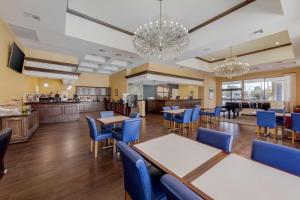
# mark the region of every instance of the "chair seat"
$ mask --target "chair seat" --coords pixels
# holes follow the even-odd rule
[[[107,139],[112,138],[112,131],[110,130],[100,130],[102,131],[98,131],[98,133],[95,139],[97,141],[99,141]]]
[[[177,123],[183,123],[183,118],[179,119],[181,118],[174,118],[174,121]]]

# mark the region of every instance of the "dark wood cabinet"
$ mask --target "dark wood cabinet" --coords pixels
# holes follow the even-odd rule
[[[146,112],[153,113],[160,113],[161,115],[162,107],[167,106],[178,106],[181,108],[194,108],[196,104],[197,105],[201,105],[201,99],[195,99],[191,100],[146,100]]]
[[[105,104],[102,100],[101,102],[81,102],[79,106],[79,112],[94,112],[101,111],[105,110]]]

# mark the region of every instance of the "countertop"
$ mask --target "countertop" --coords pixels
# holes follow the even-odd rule
[[[5,118],[20,117],[26,117],[32,115],[35,111],[36,113],[36,110],[32,110],[31,112],[19,114],[6,114],[4,115],[0,113],[0,118]]]
[[[144,101],[198,101],[203,99],[147,99]]]
[[[69,101],[65,101],[67,102],[29,102],[25,103],[26,105],[39,104],[78,104],[82,102]]]

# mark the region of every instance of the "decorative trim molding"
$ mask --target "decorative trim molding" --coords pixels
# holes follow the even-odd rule
[[[214,17],[204,22],[193,28],[189,30],[189,33],[191,33],[212,23],[213,22],[214,22],[226,16],[227,15],[228,15],[244,7],[251,3],[257,1],[255,0],[247,0],[229,9]]]
[[[284,44],[276,46],[263,49],[253,51],[244,53],[242,54],[236,55],[236,57],[241,57],[253,54],[262,52],[271,50],[284,47],[292,45],[290,44],[292,43],[287,43],[285,44]],[[195,57],[196,59],[209,63],[213,63],[225,60],[227,58],[223,58],[216,60],[212,61],[199,57]]]
[[[24,66],[24,70],[28,71],[43,72],[47,73],[62,74],[70,75],[79,76],[80,74],[81,73],[71,72],[61,71],[49,69],[40,68],[32,67]]]
[[[251,3],[257,1],[255,0],[246,0],[241,3],[225,11],[214,17],[213,17],[206,21],[200,24],[189,30],[189,33],[191,33],[212,23],[240,9],[246,6]],[[117,31],[133,36],[135,34],[132,32],[127,30],[108,23],[92,17],[79,12],[75,10],[69,8],[67,2],[67,7],[66,12],[68,13],[82,18],[99,24]]]
[[[165,76],[173,77],[178,78],[186,79],[190,80],[203,81],[203,79],[196,78],[184,76],[177,75],[165,73],[148,70],[146,70],[141,72],[140,72],[126,76],[125,78],[127,79],[138,76],[146,74],[151,74]]]
[[[26,57],[25,60],[29,61],[38,62],[52,64],[66,66],[77,68],[78,66],[78,64],[67,63],[63,62],[55,61],[43,59],[38,58]]]

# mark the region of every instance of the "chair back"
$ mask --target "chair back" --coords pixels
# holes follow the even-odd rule
[[[256,118],[257,116],[257,126],[267,127],[272,128],[276,128],[276,116],[275,112],[269,111],[257,111]]]
[[[183,123],[190,123],[191,121],[191,120],[193,109],[185,109],[183,116]]]
[[[140,117],[140,113],[136,112],[132,112],[129,114],[129,118],[139,118]]]
[[[89,116],[86,117],[88,123],[90,134],[90,138],[94,140],[95,140],[98,134],[98,132],[96,124],[94,118],[93,118]]]
[[[205,128],[199,128],[198,131],[196,140],[200,142],[208,145],[222,150],[226,152],[231,152],[232,150],[232,144],[233,136],[227,133],[214,130]]]
[[[195,108],[194,108],[192,113],[191,120],[193,122],[198,120],[200,116],[199,117],[200,109],[201,108],[197,107]]]
[[[100,114],[100,118],[114,117],[112,116],[114,116],[114,112],[112,111],[101,111]]]
[[[215,113],[215,116],[220,116],[222,107],[220,106],[216,106],[215,111],[214,115]]]
[[[163,118],[165,119],[169,119],[170,115],[169,113],[163,112]],[[162,107],[163,111],[167,111],[171,110],[171,107]]]
[[[0,181],[5,173],[4,158],[9,144],[12,133],[12,129],[8,128],[7,128],[0,131]]]
[[[118,143],[117,141],[117,146],[120,152],[120,154],[123,166],[124,180],[124,187],[126,191],[127,192],[128,192],[131,198],[134,199],[152,200],[152,186],[151,181],[146,164],[142,157],[136,152],[127,145],[126,143],[119,141]]]
[[[179,106],[171,106],[172,110],[178,110],[179,108]]]
[[[200,108],[201,110],[201,105],[197,104],[196,103],[195,108]]]
[[[166,193],[167,197],[167,199],[176,200],[201,200],[203,199],[186,186],[177,179],[174,177],[168,174],[167,174],[163,176],[162,177],[160,181]]]
[[[286,112],[285,109],[277,109],[269,108],[268,112],[269,111],[277,113],[285,113]]]
[[[295,175],[300,176],[300,150],[276,144],[266,142],[262,141],[254,140],[253,142],[252,149],[251,158],[256,161],[261,163],[290,173]]]
[[[134,118],[132,119],[128,119],[123,121],[122,132],[121,131],[122,137],[122,141],[126,143],[134,141],[139,139],[141,126],[141,118]]]
[[[292,122],[292,129],[295,131],[300,132],[300,113],[293,113],[291,114]]]

